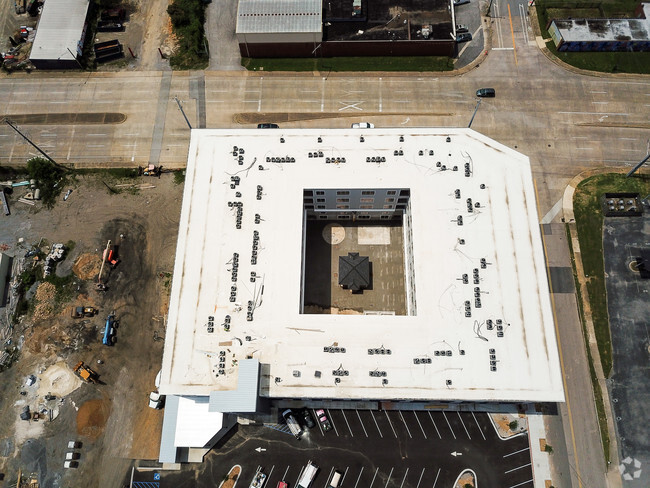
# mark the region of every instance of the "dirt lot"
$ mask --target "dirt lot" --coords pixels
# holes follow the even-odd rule
[[[10,198],[11,215],[0,218],[0,244],[7,254],[21,258],[34,243],[73,243],[72,249],[58,265],[56,274],[62,276],[76,271],[68,301],[55,301],[48,287],[38,292],[43,305],[39,319],[30,314],[16,324],[10,340],[22,348],[18,361],[0,375],[0,431],[0,473],[5,473],[0,487],[15,481],[19,467],[26,473],[37,472],[42,487],[76,486],[119,487],[134,459],[156,459],[163,413],[148,408],[148,398],[162,359],[164,325],[183,188],[173,183],[173,175],[165,174],[159,179],[142,179],[156,188],[110,194],[97,176],[79,177],[67,202],[60,199],[52,210],[25,205],[16,201],[16,192]],[[119,246],[119,263],[115,268],[105,267],[102,277],[108,288],[103,294],[95,289],[97,262],[92,256],[100,256],[109,239]],[[66,373],[79,361],[83,361],[101,376],[98,384],[84,383]],[[109,347],[100,344],[106,316],[113,311],[119,321],[116,345]],[[68,440],[82,441],[78,470],[63,470],[63,462]],[[99,309],[97,316],[80,319],[71,318],[71,305],[92,305]],[[18,418],[24,406],[46,413],[39,421],[23,421]],[[36,383],[26,387],[28,375],[35,375]],[[46,401],[47,392],[57,397]],[[54,419],[48,420],[50,410]]]

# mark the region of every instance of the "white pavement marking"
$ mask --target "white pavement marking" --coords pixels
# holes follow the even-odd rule
[[[340,104],[344,106],[337,111],[343,111],[349,109],[354,109],[359,111],[363,111],[362,107],[358,107],[359,104],[363,103],[363,101],[350,102],[344,101],[339,101],[339,105]]]
[[[627,116],[630,114],[626,113],[619,113],[597,112],[590,112],[568,111],[559,111],[556,113],[561,114],[568,114],[589,115],[604,115],[623,116]]]
[[[298,482],[299,482],[301,477],[304,470],[304,466],[302,467],[301,468],[299,474],[293,486],[297,486]]]
[[[282,477],[282,481],[284,481],[286,478],[286,476],[290,467],[291,466],[287,466],[287,468],[286,468],[284,473]]]
[[[352,438],[353,437],[354,437],[353,433],[351,429],[350,425],[344,412],[342,408],[341,411],[344,417],[346,423],[350,432]]]
[[[385,413],[390,425],[393,432],[396,438],[397,438],[397,435],[390,419],[386,410],[384,410]]]
[[[441,468],[439,468],[433,484],[433,487],[431,488],[435,488],[439,475],[441,471]]]
[[[522,4],[518,4],[518,6],[524,39],[525,44],[528,44],[529,40],[527,26],[527,22],[526,7]]]
[[[383,438],[382,432],[381,431],[376,420],[372,411],[373,410],[369,410],[369,412],[370,412],[377,429],[379,433],[381,439],[382,438]]]
[[[263,77],[260,77],[259,83],[260,85],[260,89],[259,91],[260,95],[258,103],[258,107],[257,111],[260,112],[261,112],[262,97],[262,87]]]
[[[377,467],[374,475],[370,486],[368,487],[371,488],[372,488],[372,486],[376,477],[377,473],[379,468]]]
[[[86,147],[105,147],[105,145],[101,144],[86,144]]]
[[[426,468],[423,468],[421,473],[420,477],[416,486],[416,488],[419,488],[422,478]]]
[[[329,482],[332,476],[332,471],[334,470],[333,466],[330,470],[330,471],[326,480],[325,484],[323,488],[327,488],[329,484]]]
[[[359,411],[355,409],[356,412],[359,419],[364,432],[366,436],[367,438],[368,436],[368,435],[364,425],[360,416]]]
[[[531,479],[517,484],[510,487],[508,488],[515,488],[523,485],[528,483],[532,483],[533,481],[533,479]]]
[[[509,454],[503,456],[503,458],[505,458],[519,453],[522,452],[529,450],[529,447],[527,447]]]
[[[406,428],[408,434],[411,439],[412,437],[412,436],[409,429],[407,424],[402,414],[401,409],[399,412],[399,415],[403,422]]]
[[[515,49],[511,47],[503,47],[501,48],[494,48],[491,50],[496,51],[510,51]]]
[[[347,475],[349,468],[350,467],[346,467],[346,468],[341,479],[340,485],[341,484],[342,486]]]
[[[330,421],[330,422],[334,428],[336,435],[339,436],[339,434],[330,412],[328,408],[327,410],[327,414]]]
[[[378,93],[379,97],[379,110],[377,111],[382,112],[383,110],[383,105],[382,86],[382,78],[380,77],[378,81],[379,81]]]
[[[406,471],[401,484],[400,483],[400,488],[402,488],[406,479],[409,469],[408,466],[406,470]]]
[[[531,463],[527,463],[527,464],[514,468],[504,472],[504,474],[507,474],[512,472],[526,467],[531,466]]]
[[[553,220],[559,213],[562,209],[563,199],[559,199],[548,212],[544,216],[541,221],[541,224],[547,224],[552,222]]]
[[[70,158],[73,141],[75,133],[76,126],[73,125],[72,127],[72,131],[71,135],[69,139],[69,147],[66,160],[67,159],[68,161]]]
[[[593,104],[607,104],[610,102],[606,101],[592,101]]]
[[[442,439],[441,435],[438,429],[436,424],[435,423],[431,414],[431,412],[426,412],[428,413],[430,418],[439,437],[439,439]]]
[[[107,134],[105,133],[92,133],[88,134],[88,136],[104,136]]]
[[[390,481],[392,474],[392,473],[394,469],[392,466],[388,476],[385,486],[385,488],[387,488],[388,484]]]
[[[353,488],[356,488],[358,484],[363,471],[364,467],[362,467],[356,482]]]
[[[425,439],[427,439],[427,438],[426,434],[418,417],[416,411],[413,411],[413,412],[418,423],[420,427],[422,432]]]
[[[443,416],[445,419],[447,423],[454,438],[455,440],[456,438],[455,434],[446,416],[444,410],[443,412]]]
[[[495,29],[497,34],[498,47],[493,49],[503,49],[503,43],[502,28],[500,22],[499,6],[498,2],[493,3],[494,8],[496,21],[495,25]]]
[[[465,431],[469,439],[471,440],[471,437],[463,421],[459,411],[457,411],[458,416]]]
[[[479,424],[473,411],[472,410],[472,415],[482,436],[484,441],[486,438]]]
[[[273,464],[272,467],[268,475],[267,476],[266,480],[270,479],[275,466]]]
[[[604,91],[595,91],[591,90],[590,93],[602,94],[606,94],[608,92]]]

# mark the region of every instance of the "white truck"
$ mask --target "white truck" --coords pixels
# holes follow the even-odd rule
[[[319,468],[310,461],[309,461],[301,475],[299,480],[297,483],[296,488],[309,488]]]
[[[290,431],[296,438],[296,439],[300,439],[303,431],[290,408],[282,412],[282,415]]]

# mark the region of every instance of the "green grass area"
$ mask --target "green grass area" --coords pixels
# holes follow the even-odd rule
[[[610,441],[605,410],[604,401],[601,388],[596,375],[593,359],[589,345],[581,291],[580,284],[577,278],[573,249],[572,240],[568,224],[565,227],[570,252],[572,268],[575,284],[578,310],[583,332],[583,338],[585,345],[589,367],[592,386],[594,393],[594,398],[603,448],[603,453],[605,461],[609,461],[610,451]]]
[[[171,68],[182,70],[195,69],[205,69],[209,63],[209,56],[207,42],[204,34],[205,12],[205,3],[201,0],[174,0],[168,7],[167,11],[171,19],[173,30],[179,39],[179,49],[170,59]]]
[[[588,178],[579,184],[574,195],[574,210],[581,251],[584,272],[587,277],[587,287],[596,337],[604,373],[607,378],[610,374],[612,366],[611,342],[607,309],[602,240],[603,217],[600,202],[601,196],[607,192],[638,192],[644,197],[650,193],[650,177],[641,175],[630,178],[626,178],[624,174],[604,174]]]
[[[324,72],[373,71],[391,71],[395,72],[408,71],[422,72],[439,71],[449,71],[453,69],[453,62],[449,57],[427,56],[413,56],[411,57],[345,57],[323,58],[242,58],[242,66],[251,71],[317,71]]]
[[[606,0],[599,2],[563,2],[555,0],[537,0],[536,5],[539,24],[544,39],[551,39],[546,27],[549,21],[555,18],[562,19],[575,18],[631,18],[639,2],[630,0]],[[558,52],[553,42],[547,42],[547,47],[556,57],[564,62],[577,68],[593,71],[615,73],[635,73],[650,74],[650,52]]]

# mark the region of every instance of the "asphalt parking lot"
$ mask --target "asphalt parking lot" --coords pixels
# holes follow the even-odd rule
[[[186,468],[181,472],[161,473],[159,484],[152,484],[154,472],[138,473],[133,486],[161,487],[218,486],[233,465],[241,465],[242,471],[238,486],[248,487],[259,465],[268,476],[264,487],[275,488],[282,479],[293,488],[309,459],[320,468],[312,484],[312,488],[326,488],[335,469],[343,473],[341,488],[423,488],[450,487],[463,470],[473,469],[481,486],[512,488],[533,486],[528,435],[518,435],[504,441],[499,438],[485,412],[350,410],[326,409],[332,422],[332,430],[325,432],[318,425],[296,440],[282,423],[259,426],[241,426],[217,449],[208,454],[200,470]]]

